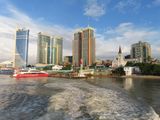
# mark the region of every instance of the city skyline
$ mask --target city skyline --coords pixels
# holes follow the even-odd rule
[[[0,61],[5,60],[12,59],[13,52],[13,48],[14,36],[16,28],[24,28],[30,29],[30,32],[29,58],[32,58],[30,62],[36,61],[36,55],[37,51],[34,51],[37,44],[37,39],[36,34],[41,31],[49,33],[54,35],[58,35],[64,37],[64,56],[68,55],[72,55],[72,46],[73,34],[77,28],[88,27],[88,23],[92,27],[94,27],[96,32],[96,54],[97,58],[113,58],[117,52],[117,48],[120,44],[125,54],[129,54],[130,50],[131,44],[135,43],[139,41],[148,42],[152,45],[153,57],[158,57],[159,59],[160,32],[159,28],[160,24],[158,21],[160,21],[160,17],[156,15],[158,15],[160,6],[160,2],[157,0],[149,1],[139,0],[126,0],[129,2],[124,2],[124,0],[114,2],[102,0],[102,1],[93,0],[81,1],[71,0],[67,2],[63,0],[57,1],[52,1],[48,0],[44,2],[40,2],[37,0],[35,0],[31,5],[29,0],[25,5],[24,2],[19,0],[1,0],[0,3],[1,4],[0,11],[0,39],[4,41],[0,45],[0,53],[2,56]],[[46,5],[46,9],[41,9],[42,5]],[[38,10],[33,10],[36,8]],[[144,12],[140,11],[143,10]]]

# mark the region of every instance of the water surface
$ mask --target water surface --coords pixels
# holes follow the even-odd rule
[[[51,78],[17,79],[11,78],[8,76],[0,76],[0,120],[63,120],[107,120],[116,120],[139,119],[150,120],[154,119],[157,120],[157,116],[154,110],[158,113],[159,115],[160,102],[159,104],[160,93],[160,81],[156,80],[148,80],[138,79],[134,80],[132,79],[110,78],[81,80],[62,79],[56,78]],[[151,108],[148,106],[152,106],[154,109]]]

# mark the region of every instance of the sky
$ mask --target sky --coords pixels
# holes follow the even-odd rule
[[[113,59],[117,53],[119,46],[121,46],[123,54],[126,55],[130,53],[131,44],[135,43],[139,41],[150,42],[152,49],[152,56],[158,58],[159,58],[160,54],[160,0],[96,0],[25,0],[0,0],[0,62],[6,60],[13,60],[13,54],[15,34],[17,28],[25,28],[30,30],[29,51],[29,62],[34,64],[36,60],[37,48],[37,33],[42,32],[57,36],[63,36],[64,43],[63,56],[72,55],[72,46],[73,34],[77,29],[86,27],[89,25],[95,29],[96,47],[96,53],[97,59]]]

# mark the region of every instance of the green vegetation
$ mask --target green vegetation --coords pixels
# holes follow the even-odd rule
[[[42,70],[52,70],[52,66],[47,66],[43,67],[38,67],[35,69]]]
[[[72,69],[72,65],[70,64],[66,65],[66,66],[61,69],[63,70],[71,70]]]
[[[129,62],[125,65],[128,66],[135,66],[140,68],[142,76],[143,75],[156,75],[160,76],[160,64],[156,64],[146,63],[133,63]]]
[[[120,75],[125,75],[125,71],[124,71],[123,67],[119,67],[112,71],[113,74],[119,75],[122,76]]]

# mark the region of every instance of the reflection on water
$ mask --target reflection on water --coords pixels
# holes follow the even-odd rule
[[[126,78],[124,81],[123,86],[124,84],[124,89],[129,90],[133,88],[134,87],[133,84],[133,79],[131,78]]]
[[[156,112],[160,115],[160,80],[156,80],[152,79],[153,80],[143,79],[134,79],[133,78],[134,86],[131,91],[132,95],[133,94],[139,99],[145,102],[146,102],[154,108]]]

